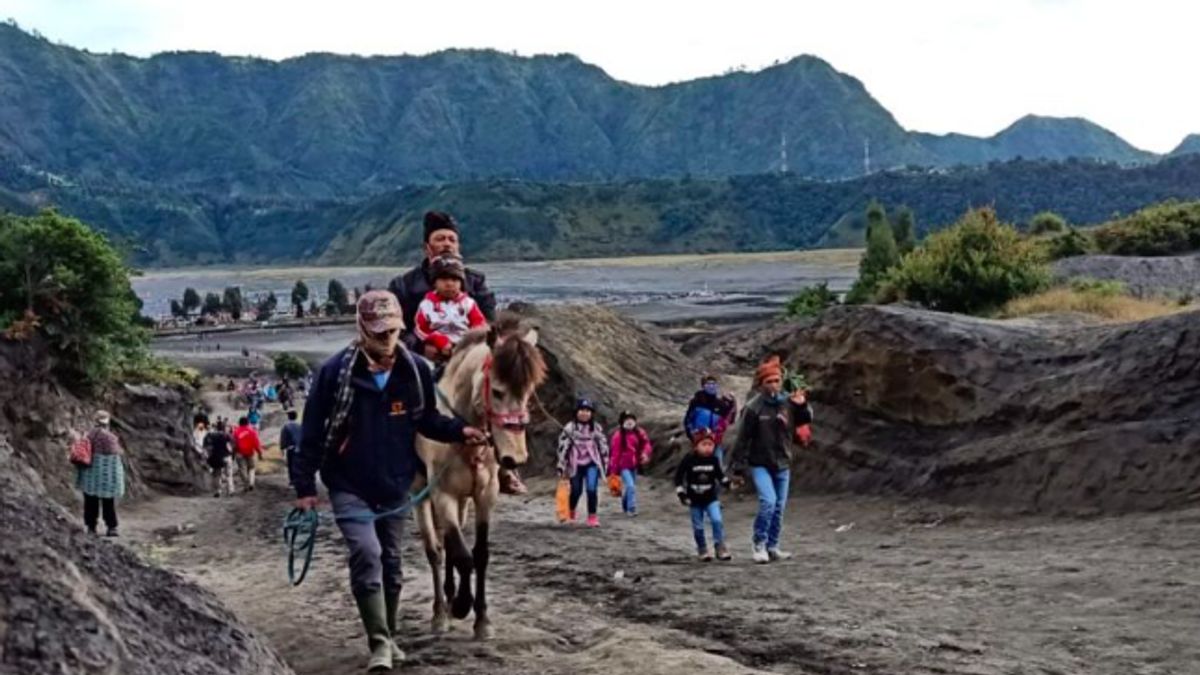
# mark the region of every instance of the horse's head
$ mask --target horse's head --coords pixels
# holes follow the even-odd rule
[[[547,367],[537,344],[538,336],[536,330],[520,331],[494,328],[489,331],[487,341],[492,352],[483,369],[483,376],[479,381],[479,395],[477,399],[481,404],[486,424],[492,435],[497,461],[504,467],[510,469],[527,462],[529,456],[525,431],[530,419],[529,403],[536,389],[546,379]]]

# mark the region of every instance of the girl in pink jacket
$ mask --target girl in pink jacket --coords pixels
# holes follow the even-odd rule
[[[636,416],[631,412],[625,411],[620,414],[618,428],[612,435],[610,442],[611,455],[609,466],[609,475],[616,475],[621,477],[624,487],[622,501],[622,509],[627,516],[633,517],[637,516],[636,495],[636,477],[639,470],[648,464],[652,451],[652,444],[646,431],[638,425]]]

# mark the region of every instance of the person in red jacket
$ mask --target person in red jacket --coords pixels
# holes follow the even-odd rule
[[[255,486],[255,478],[257,461],[262,459],[262,446],[258,432],[249,422],[249,418],[244,416],[239,419],[238,426],[234,429],[233,437],[237,452],[237,462],[240,473],[248,491],[252,491]]]
[[[632,412],[625,411],[620,414],[618,429],[613,433],[610,441],[611,455],[609,466],[609,474],[621,477],[623,483],[622,510],[628,516],[633,517],[637,516],[636,489],[636,474],[649,463],[652,447],[650,439],[645,430],[639,426],[637,418]]]
[[[465,268],[460,258],[445,255],[435,259],[431,265],[431,275],[434,281],[434,289],[427,294],[418,307],[415,318],[415,335],[425,345],[425,354],[433,359],[441,361],[448,360],[454,347],[469,330],[487,326],[487,320],[476,301],[463,291],[466,278]]]

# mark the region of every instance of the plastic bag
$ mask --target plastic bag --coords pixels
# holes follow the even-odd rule
[[[85,435],[74,440],[70,446],[69,459],[72,464],[83,468],[90,467],[92,463],[92,449],[90,441]]]
[[[623,482],[620,476],[616,475],[610,475],[608,478],[608,486],[610,493],[613,497],[621,497],[623,493]]]
[[[569,503],[570,495],[570,483],[566,478],[558,480],[555,497],[556,513],[559,523],[566,523],[570,518],[570,507]]]

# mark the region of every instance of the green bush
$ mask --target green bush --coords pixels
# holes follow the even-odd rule
[[[799,293],[789,300],[785,308],[785,315],[793,317],[810,317],[818,315],[829,307],[837,304],[838,299],[836,294],[828,289],[828,284],[823,282],[818,285],[804,288]]]
[[[1074,228],[1070,228],[1059,234],[1037,239],[1038,244],[1048,260],[1056,260],[1090,254],[1096,252],[1096,244],[1091,236]]]
[[[847,296],[846,301],[850,304],[860,304],[872,301],[879,286],[886,277],[889,271],[900,263],[900,255],[892,227],[888,221],[883,207],[877,202],[872,202],[867,211],[866,250],[860,262],[859,276]]]
[[[1188,252],[1200,249],[1200,201],[1186,202],[1168,202],[1148,207],[1125,218],[1105,223],[1096,229],[1093,236],[1100,251],[1116,255],[1162,256]]]
[[[1043,211],[1033,216],[1030,221],[1029,228],[1030,235],[1040,235],[1061,233],[1066,231],[1068,226],[1065,220],[1059,215],[1053,212],[1047,211]]]
[[[0,328],[9,339],[26,339],[39,334],[50,348],[60,375],[72,384],[103,385],[115,379],[128,364],[145,358],[149,335],[136,319],[139,303],[130,284],[130,271],[105,237],[76,220],[48,211],[29,217],[0,214]]]
[[[1087,277],[1075,277],[1070,280],[1068,285],[1072,291],[1107,297],[1112,297],[1127,294],[1128,290],[1126,284],[1117,280],[1104,280]]]
[[[903,263],[889,274],[879,293],[879,300],[909,300],[936,310],[980,314],[999,308],[1011,299],[1036,292],[1048,286],[1050,275],[1043,256],[1034,243],[1023,239],[1013,227],[998,221],[992,208],[971,210],[950,228],[930,236],[922,246],[904,258]]]
[[[304,377],[309,371],[308,365],[302,359],[288,352],[282,352],[275,355],[273,359],[275,371],[281,378],[298,379]]]

